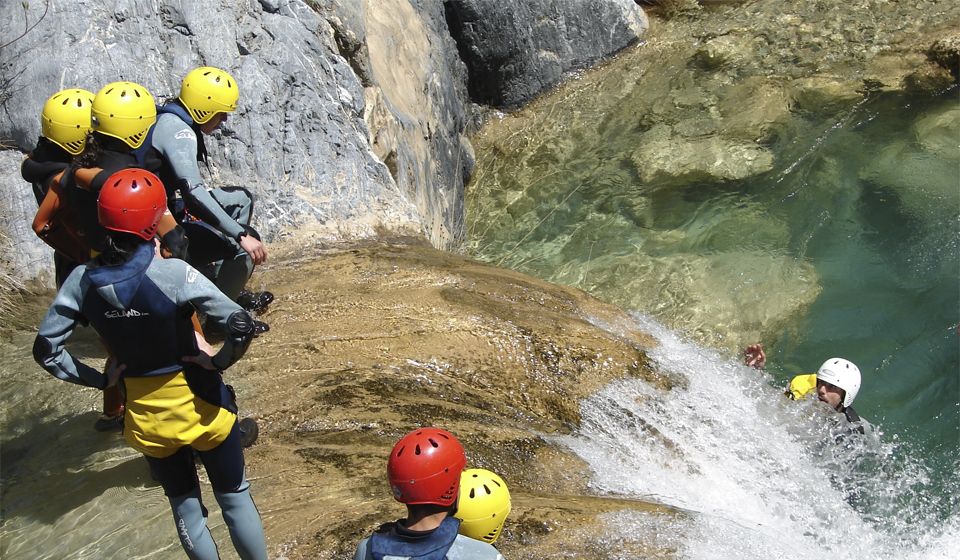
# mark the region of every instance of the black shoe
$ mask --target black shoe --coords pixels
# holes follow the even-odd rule
[[[239,421],[240,439],[242,447],[247,448],[251,446],[258,439],[259,431],[258,425],[255,419],[247,417],[249,418],[244,418]]]
[[[274,295],[268,291],[253,292],[246,290],[242,290],[236,300],[237,303],[246,310],[252,312],[259,313],[265,310],[274,299]]]
[[[253,320],[254,334],[255,337],[260,335],[270,330],[270,325],[264,322],[255,319]]]
[[[94,429],[99,432],[122,431],[124,426],[124,413],[121,412],[113,416],[105,414],[101,414],[94,425]]]

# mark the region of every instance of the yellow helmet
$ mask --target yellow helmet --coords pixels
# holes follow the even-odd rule
[[[462,472],[461,477],[458,509],[455,516],[461,520],[460,534],[492,544],[497,540],[505,521],[511,510],[511,498],[506,484],[496,473],[483,469],[467,469]]]
[[[199,67],[189,72],[182,81],[179,99],[197,124],[203,124],[207,122],[216,114],[222,112],[231,112],[236,109],[239,96],[239,89],[237,83],[229,73],[221,69],[213,67]]]
[[[72,155],[79,155],[84,149],[87,135],[91,129],[91,106],[94,98],[94,94],[86,90],[74,88],[60,91],[49,98],[44,105],[41,116],[42,135],[62,148]]]
[[[108,84],[99,91],[93,101],[92,110],[95,132],[120,139],[132,149],[138,149],[143,143],[149,130],[156,121],[156,108],[154,99],[147,89],[136,83],[122,81]]]

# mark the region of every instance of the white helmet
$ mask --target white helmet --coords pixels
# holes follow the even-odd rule
[[[859,368],[851,362],[842,358],[831,358],[824,362],[816,374],[817,379],[833,385],[844,390],[845,393],[842,405],[845,408],[850,406],[856,397],[861,385],[861,374]]]

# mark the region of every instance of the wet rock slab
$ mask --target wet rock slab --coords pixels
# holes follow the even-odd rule
[[[644,502],[593,497],[585,486],[589,476],[584,463],[551,438],[574,430],[579,421],[579,400],[621,376],[640,377],[665,390],[670,384],[651,371],[644,351],[654,343],[624,313],[577,290],[554,286],[530,277],[423,247],[382,245],[274,264],[254,278],[277,296],[264,318],[272,330],[255,341],[246,358],[229,375],[239,394],[241,408],[261,421],[261,441],[247,452],[249,469],[272,549],[282,551],[287,558],[342,558],[351,554],[356,542],[380,523],[402,516],[402,507],[392,499],[385,478],[386,455],[397,438],[418,425],[440,425],[454,432],[466,446],[469,465],[493,469],[509,481],[515,507],[499,545],[508,557],[548,558],[561,549],[578,557],[610,558],[613,549],[599,541],[577,542],[585,526],[602,533],[601,513],[627,509],[659,514],[667,510]]]

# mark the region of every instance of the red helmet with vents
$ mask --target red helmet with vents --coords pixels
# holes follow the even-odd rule
[[[388,477],[396,500],[406,504],[434,504],[442,506],[450,506],[457,500],[461,474],[466,465],[466,459],[463,447],[451,433],[441,429],[428,427],[412,431],[399,440],[391,452],[387,465]]]
[[[149,241],[155,236],[159,221],[167,208],[167,200],[165,188],[159,178],[151,172],[138,168],[128,168],[112,174],[106,181],[101,189],[98,199],[98,217],[102,226],[108,230],[131,233]]]

